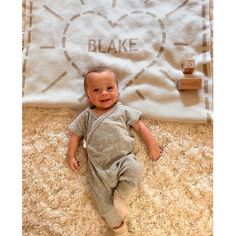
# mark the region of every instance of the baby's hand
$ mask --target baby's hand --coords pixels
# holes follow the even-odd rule
[[[67,157],[67,162],[70,168],[70,169],[74,171],[79,170],[79,162],[77,162],[75,158],[69,157]]]
[[[153,160],[157,160],[161,157],[162,153],[163,150],[158,146],[153,146],[150,151],[149,154],[150,159]]]

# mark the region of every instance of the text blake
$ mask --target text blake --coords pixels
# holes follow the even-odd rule
[[[138,51],[138,39],[136,38],[131,38],[129,39],[120,39],[105,41],[101,39],[88,39],[88,52],[95,52],[108,53],[112,53],[131,52]]]

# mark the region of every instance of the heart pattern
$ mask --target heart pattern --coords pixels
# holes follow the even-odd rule
[[[126,64],[125,61],[134,61],[140,71],[156,62],[161,56],[164,50],[164,45],[166,41],[166,34],[163,21],[155,14],[147,11],[133,11],[128,14],[124,14],[115,21],[110,20],[106,15],[89,9],[88,11],[77,14],[72,17],[66,25],[63,32],[62,42],[62,46],[66,60],[70,63],[75,70],[81,74],[87,70],[88,65],[81,60],[80,54],[87,61],[95,61],[105,65],[111,56],[113,56],[113,60],[122,58],[124,60],[123,64]],[[93,33],[90,30],[83,32],[79,30],[87,27],[93,29]],[[145,31],[145,25],[150,25],[146,32]],[[134,77],[135,78],[141,75],[139,71]],[[93,27],[94,22],[98,22],[97,27]],[[100,56],[101,52],[103,55],[102,59]],[[132,30],[128,31],[128,30],[131,26]]]

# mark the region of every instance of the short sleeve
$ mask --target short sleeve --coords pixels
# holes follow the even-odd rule
[[[126,106],[125,113],[126,113],[126,117],[128,126],[132,126],[135,123],[141,118],[142,114],[141,112],[133,108]]]
[[[85,135],[86,127],[86,114],[87,113],[83,112],[68,126],[69,130],[78,136],[81,137]]]

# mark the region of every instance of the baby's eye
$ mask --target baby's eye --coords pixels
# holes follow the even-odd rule
[[[113,90],[113,86],[110,86],[106,89],[109,91]]]
[[[94,91],[92,92],[98,93],[100,90],[98,88],[96,88],[92,90]]]

